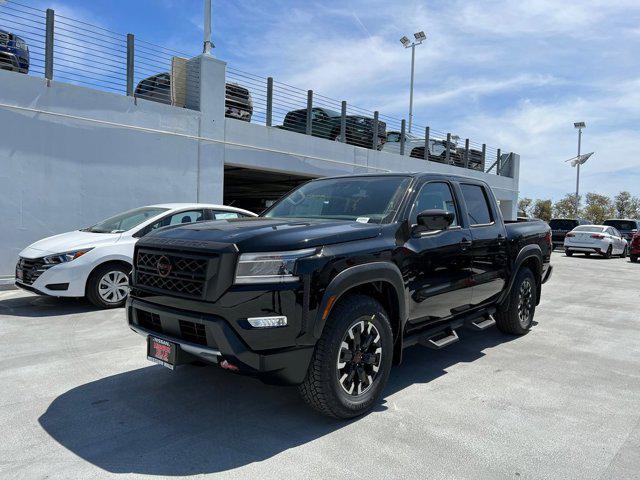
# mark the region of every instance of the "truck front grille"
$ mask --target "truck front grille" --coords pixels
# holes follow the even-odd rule
[[[190,255],[169,253],[161,253],[140,249],[137,255],[136,263],[135,286],[190,297],[199,298],[203,297],[209,259]]]

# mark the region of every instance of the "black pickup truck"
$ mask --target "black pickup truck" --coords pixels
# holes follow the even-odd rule
[[[550,277],[551,233],[544,222],[504,223],[493,193],[484,182],[470,178],[421,173],[352,176],[312,180],[289,193],[259,217],[199,223],[148,234],[135,247],[132,290],[126,305],[129,327],[147,339],[147,358],[170,368],[182,363],[205,361],[231,371],[260,377],[266,383],[295,384],[309,405],[330,416],[348,418],[367,412],[381,396],[393,363],[400,363],[404,347],[418,344],[439,349],[459,340],[456,330],[464,326],[482,331],[496,324],[501,331],[520,336],[530,330],[543,283]]]
[[[341,121],[341,113],[325,108],[313,107],[311,111],[311,135],[335,141],[340,141]],[[347,144],[373,149],[374,128],[374,118],[358,115],[346,115],[345,122],[345,139]],[[306,108],[288,112],[285,117],[281,129],[302,133],[306,133],[307,112]],[[376,149],[381,150],[387,138],[386,123],[379,120],[377,130]]]

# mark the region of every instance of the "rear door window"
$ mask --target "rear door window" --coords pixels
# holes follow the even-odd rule
[[[464,184],[460,185],[467,208],[470,226],[486,225],[493,222],[493,217],[486,193],[483,187],[478,185]]]

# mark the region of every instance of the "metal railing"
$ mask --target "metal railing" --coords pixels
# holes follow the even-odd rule
[[[199,71],[188,67],[187,54],[141,40],[132,34],[122,34],[56,13],[50,9],[44,11],[13,0],[0,1],[0,68],[112,92],[183,107],[200,108],[187,102],[187,92],[199,83]],[[233,118],[366,148],[386,151],[421,159],[499,175],[512,176],[513,153],[502,154],[501,150],[419,124],[413,124],[413,135],[407,132],[405,120],[392,117],[284,83],[227,66],[226,77],[226,115]],[[24,50],[19,47],[28,45],[28,61],[24,61]]]

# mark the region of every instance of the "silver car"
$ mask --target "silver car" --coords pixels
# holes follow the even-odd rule
[[[583,225],[575,228],[566,235],[564,242],[565,252],[567,256],[571,256],[575,253],[584,253],[588,256],[593,253],[609,258],[616,254],[626,258],[628,251],[628,243],[616,228],[604,225]]]

